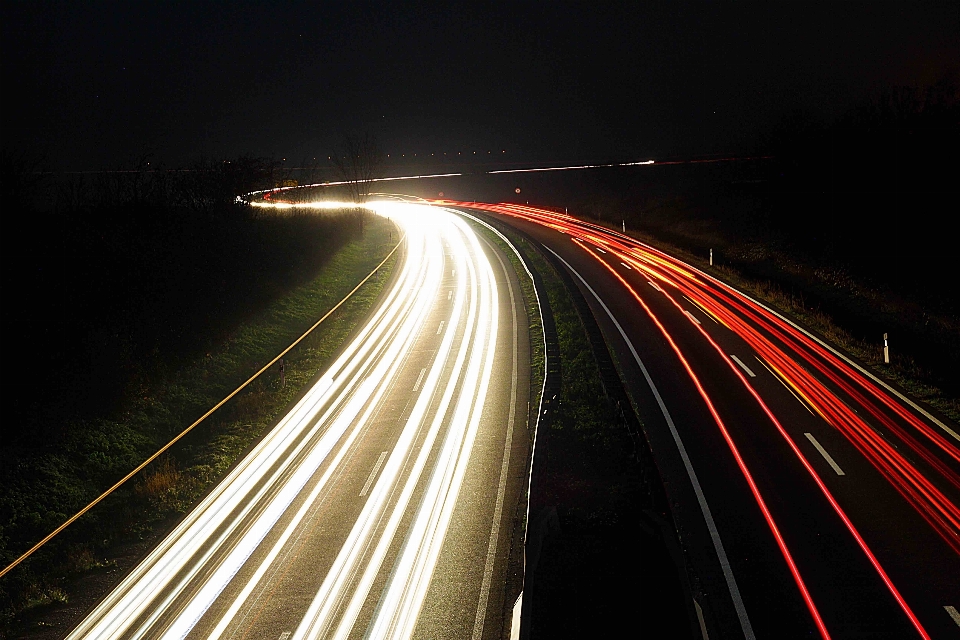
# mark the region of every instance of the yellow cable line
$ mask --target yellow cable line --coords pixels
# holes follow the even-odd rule
[[[252,376],[154,454],[147,459],[102,494],[44,538],[0,572],[0,578],[10,571],[122,485],[162,454],[183,437],[268,369],[312,332],[327,318],[350,298],[359,288],[377,272],[396,251],[405,239],[405,234],[380,264],[376,267],[351,291],[302,335]]]

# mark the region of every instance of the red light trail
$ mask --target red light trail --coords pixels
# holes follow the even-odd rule
[[[830,637],[778,528],[730,434],[679,346],[641,295],[616,269],[621,265],[648,279],[654,290],[642,289],[648,295],[664,295],[695,327],[732,370],[771,421],[846,527],[920,636],[926,638],[928,634],[852,522],[805,456],[742,372],[704,328],[682,306],[675,296],[658,284],[670,286],[745,341],[795,396],[843,435],[956,553],[960,555],[960,509],[943,491],[940,486],[960,489],[960,476],[950,465],[960,461],[960,448],[949,439],[960,439],[947,425],[939,424],[943,433],[920,418],[834,352],[770,310],[703,273],[624,234],[556,212],[520,205],[433,201],[439,205],[467,207],[507,215],[545,226],[567,235],[616,278],[644,310],[669,343],[706,404],[757,501],[822,637]],[[898,449],[894,442],[851,408],[841,394],[867,410],[867,415],[929,468],[925,471]]]

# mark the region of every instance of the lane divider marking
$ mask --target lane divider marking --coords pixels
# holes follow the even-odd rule
[[[945,605],[944,608],[948,614],[960,628],[960,612],[954,607],[950,605]]]
[[[678,450],[685,470],[689,478],[703,516],[727,586],[745,637],[749,640],[755,640],[756,636],[751,624],[728,557],[701,485],[675,424],[648,370],[644,364],[632,342],[609,308],[597,293],[575,269],[564,259],[547,247],[584,285],[599,303],[615,326],[634,358],[655,398]],[[651,282],[652,287],[659,288]]]
[[[701,323],[692,313],[686,310],[684,310],[684,314],[692,321],[699,326]]]
[[[452,291],[451,289],[448,293],[447,300],[450,300],[452,296]]]
[[[445,322],[446,321],[441,321],[437,331],[436,334],[436,335],[440,335],[443,329]]]
[[[426,368],[422,368],[420,373],[414,386],[413,391],[416,392],[418,391],[426,371]]]
[[[716,324],[721,324],[714,315],[713,313],[708,310],[703,306],[694,300],[685,295],[682,294],[685,299],[699,309]]]
[[[660,292],[663,293],[663,289],[658,285],[652,281],[648,280],[648,284],[655,289]]]
[[[815,416],[817,415],[803,399],[782,379],[780,375],[776,372],[766,363],[759,356],[755,356],[758,361],[763,366],[785,387],[808,412]],[[821,413],[821,416],[825,421],[826,419]]]
[[[624,262],[621,262],[621,265],[625,267],[626,269],[631,270],[633,269],[630,266]]]
[[[818,451],[836,473],[839,476],[844,476],[845,474],[829,453],[821,445],[811,433],[804,433],[804,435]]]
[[[736,355],[730,354],[731,359],[737,364],[751,377],[756,377],[756,374],[743,362],[739,359]]]
[[[361,498],[366,494],[370,487],[384,461],[388,451],[383,451],[378,458],[359,495]],[[290,632],[285,632],[289,638]]]

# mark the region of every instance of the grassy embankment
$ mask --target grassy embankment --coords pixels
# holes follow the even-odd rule
[[[64,420],[56,425],[57,439],[43,443],[24,435],[5,451],[0,494],[0,556],[4,565],[166,442],[298,336],[358,283],[391,250],[390,223],[378,218],[369,221],[361,238],[356,234],[353,214],[340,220],[315,221],[301,217],[275,222],[273,226],[292,227],[269,238],[271,251],[283,251],[288,232],[310,234],[306,249],[319,241],[326,255],[323,260],[294,265],[301,274],[253,283],[252,289],[270,288],[270,295],[257,296],[241,314],[231,314],[232,325],[220,327],[219,341],[197,342],[204,347],[191,358],[182,352],[138,376],[136,388],[126,390],[116,409],[103,415]],[[327,363],[375,301],[392,267],[393,259],[346,304],[286,358],[285,385],[281,386],[278,369],[265,374],[152,465],[2,580],[0,587],[1,632],[15,630],[18,618],[35,619],[42,610],[69,601],[72,579],[82,574],[111,568],[110,552],[119,545],[160,532],[184,512],[265,432],[303,387]]]
[[[910,313],[906,303],[895,298],[887,300],[879,291],[862,284],[847,281],[842,285],[821,281],[828,272],[810,277],[810,269],[790,266],[791,260],[781,256],[779,272],[771,278],[762,278],[751,268],[750,261],[741,256],[744,249],[730,246],[731,257],[716,254],[714,267],[704,257],[650,234],[634,232],[627,230],[629,234],[713,274],[722,280],[772,306],[856,358],[878,376],[901,387],[911,395],[955,422],[960,422],[960,400],[930,382],[930,371],[918,364],[914,358],[893,348],[890,365],[883,362],[882,340],[869,342],[846,328],[817,303],[811,304],[810,299],[832,294],[836,299],[833,305],[845,307],[863,305],[863,311],[891,317]],[[960,331],[960,319],[943,316],[934,317],[935,326],[928,330],[947,334]],[[726,259],[738,266],[722,263]],[[788,291],[786,286],[798,292]],[[949,350],[953,345],[944,345]]]
[[[507,234],[542,278],[558,333],[561,377],[560,392],[555,414],[538,435],[537,462],[544,467],[530,504],[555,506],[560,528],[545,537],[536,571],[536,600],[532,633],[537,638],[585,636],[603,632],[635,632],[638,617],[673,624],[672,637],[685,637],[688,627],[677,570],[661,540],[642,515],[648,507],[635,445],[602,385],[600,372],[585,328],[567,289],[555,271],[523,237]],[[535,301],[532,290],[526,293],[528,306]],[[523,270],[514,258],[514,267]]]

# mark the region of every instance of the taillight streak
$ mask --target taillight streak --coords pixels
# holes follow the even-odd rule
[[[941,475],[948,484],[960,489],[960,476],[883,411],[882,407],[896,415],[953,459],[960,461],[959,448],[818,342],[737,291],[716,284],[709,276],[699,277],[675,259],[625,235],[557,213],[516,205],[488,205],[480,203],[459,203],[464,206],[515,216],[572,236],[591,255],[627,287],[668,340],[712,412],[746,476],[747,471],[699,382],[666,330],[635,291],[618,272],[587,246],[587,242],[603,249],[611,260],[622,260],[650,279],[674,286],[704,311],[733,331],[771,365],[823,419],[840,431],[955,551],[960,553],[960,509],[891,444],[821,381],[770,341],[775,338],[847,395]],[[815,481],[919,633],[929,637],[867,545],[805,457],[750,384],[703,328],[695,325],[752,394]],[[663,292],[673,305],[684,311],[673,295]],[[768,519],[778,543],[782,544],[772,519]],[[785,547],[781,545],[792,571],[796,570]],[[755,493],[764,515],[768,515],[759,493]],[[955,432],[941,425],[948,434],[957,439]],[[810,597],[801,585],[805,598]]]
[[[702,398],[719,429],[751,491],[766,521],[787,564],[788,568],[815,623],[823,638],[829,638],[830,635],[781,533],[732,437],[697,376],[671,335],[645,302],[627,281],[604,261],[590,252],[590,254],[619,280],[641,306],[669,343]]]

